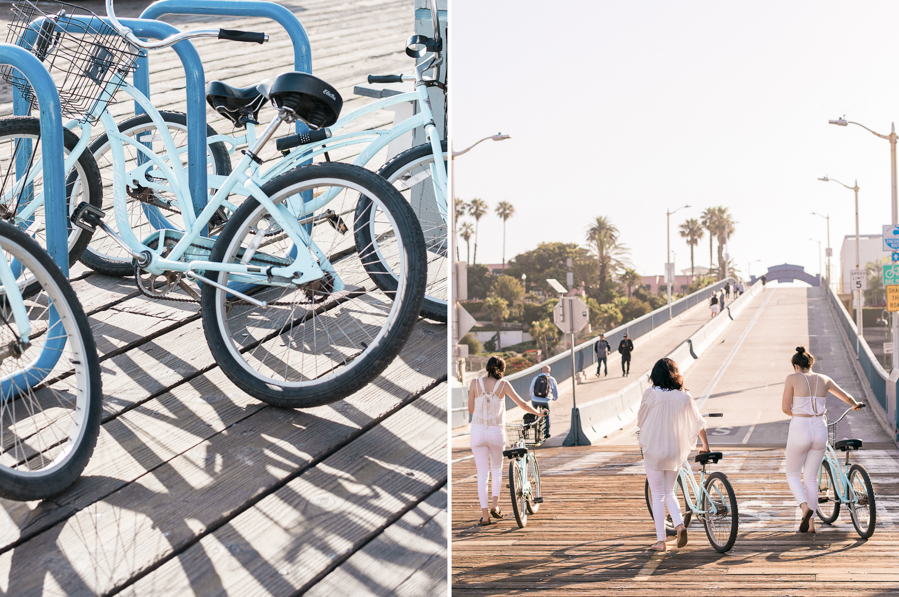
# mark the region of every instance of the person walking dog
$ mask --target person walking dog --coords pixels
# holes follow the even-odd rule
[[[605,338],[604,334],[600,334],[599,340],[595,343],[594,348],[597,359],[597,368],[596,375],[599,376],[602,365],[605,365],[605,376],[608,376],[608,356],[611,351],[611,347],[609,343]]]
[[[618,347],[618,351],[621,355],[621,361],[623,376],[628,376],[631,360],[631,354],[634,350],[634,345],[626,332]]]
[[[515,403],[527,412],[540,416],[545,416],[544,412],[538,412],[520,398],[508,382],[503,379],[505,363],[502,358],[494,356],[489,359],[486,368],[487,376],[472,380],[469,391],[468,410],[472,416],[471,423],[470,445],[473,453],[477,469],[478,497],[482,512],[482,518],[478,525],[485,526],[491,524],[491,518],[503,519],[505,515],[498,507],[498,502],[502,478],[503,452],[505,444],[504,428],[505,422],[505,396],[509,396]],[[488,511],[487,485],[488,475],[492,475],[492,508]]]
[[[828,437],[826,417],[826,396],[828,391],[857,410],[864,406],[841,388],[829,377],[811,371],[816,358],[800,345],[790,360],[795,371],[786,378],[782,401],[782,411],[791,418],[787,442],[785,466],[788,485],[802,512],[799,533],[815,532],[813,516],[817,510],[818,500],[818,472],[824,457]]]
[[[545,422],[546,439],[549,439],[550,435],[549,400],[551,394],[553,402],[558,399],[558,389],[556,380],[551,375],[551,369],[549,365],[542,367],[542,372],[535,377],[532,381],[529,392],[531,401],[535,408],[544,409],[547,414]]]
[[[666,506],[677,531],[677,547],[686,546],[688,538],[679,504],[673,492],[680,468],[685,463],[690,452],[696,448],[697,433],[703,445],[700,453],[710,451],[704,421],[693,398],[684,386],[677,364],[669,358],[662,358],[656,362],[650,374],[651,387],[644,392],[638,412],[639,443],[643,452],[646,475],[651,492],[652,512],[658,541],[649,548],[655,551],[666,551],[665,510]]]

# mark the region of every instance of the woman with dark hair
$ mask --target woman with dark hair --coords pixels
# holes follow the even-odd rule
[[[505,416],[505,396],[509,396],[515,403],[527,412],[540,416],[545,416],[543,412],[539,412],[522,400],[509,383],[503,380],[505,362],[501,357],[493,356],[488,361],[486,368],[487,376],[471,381],[468,402],[468,409],[472,416],[471,423],[470,443],[477,468],[478,495],[482,513],[480,525],[485,526],[491,524],[491,515],[499,520],[506,516],[498,507],[498,502],[502,477],[503,453],[505,442],[504,432]],[[488,511],[487,487],[488,473],[492,473],[492,508]]]
[[[690,452],[696,448],[697,433],[702,441],[702,452],[708,452],[709,448],[704,421],[693,398],[683,385],[683,379],[675,362],[667,357],[656,362],[650,375],[652,386],[644,392],[638,413],[639,443],[643,450],[647,480],[651,489],[652,511],[658,540],[650,549],[656,551],[666,551],[665,512],[666,505],[677,530],[677,547],[684,547],[687,543],[687,534],[678,502],[674,495],[674,489],[680,468],[685,463]]]
[[[800,345],[790,360],[795,372],[787,376],[782,399],[782,411],[791,418],[787,443],[785,467],[788,484],[793,495],[802,510],[799,532],[815,532],[813,516],[817,509],[818,499],[817,475],[823,459],[827,442],[826,397],[828,391],[858,410],[864,406],[841,388],[828,376],[812,373],[811,369],[816,358]]]

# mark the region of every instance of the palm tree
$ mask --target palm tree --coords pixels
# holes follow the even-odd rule
[[[464,200],[457,197],[454,200],[454,215],[455,221],[457,225],[464,216],[466,212],[467,205]],[[456,260],[459,261],[459,248],[457,242],[456,247]]]
[[[626,268],[619,277],[619,281],[626,286],[628,299],[631,295],[632,288],[641,284],[642,282],[642,278],[634,268]]]
[[[694,247],[698,245],[704,234],[703,226],[699,220],[692,218],[686,220],[680,227],[680,235],[685,238],[687,243],[690,247],[691,253],[691,278],[695,277],[694,256]]]
[[[713,257],[713,241],[716,231],[717,221],[715,208],[706,208],[701,215],[700,221],[703,228],[709,232],[709,237],[710,245],[709,249],[710,260],[709,273],[713,268],[714,264]]]
[[[587,241],[592,244],[596,251],[598,261],[599,283],[599,292],[600,296],[604,295],[613,272],[624,265],[624,255],[628,252],[625,246],[618,241],[619,231],[606,216],[598,216],[587,230]]]
[[[544,319],[542,320],[534,321],[529,329],[529,333],[539,347],[541,341],[543,345],[543,357],[545,360],[549,356],[547,340],[548,335],[553,331],[552,328],[555,325],[548,319]]]
[[[735,230],[735,222],[725,206],[720,206],[716,208],[716,231],[718,246],[719,279],[724,279],[727,275],[727,265],[724,253],[724,249]]]
[[[495,210],[496,215],[502,219],[503,223],[503,247],[502,258],[503,268],[504,270],[505,258],[505,248],[506,226],[506,221],[514,215],[515,209],[511,203],[504,201],[500,201]]]
[[[501,351],[501,328],[503,320],[509,316],[508,304],[506,300],[492,293],[484,302],[484,308],[490,317],[497,333],[497,351]]]
[[[470,255],[471,251],[470,240],[474,233],[474,228],[471,223],[466,222],[461,225],[459,234],[462,239],[466,242],[467,247],[466,264],[470,263]]]
[[[468,214],[475,219],[475,234],[474,232],[475,243],[473,265],[477,265],[478,228],[479,226],[479,221],[488,211],[488,206],[486,202],[479,198],[474,198],[468,205]]]

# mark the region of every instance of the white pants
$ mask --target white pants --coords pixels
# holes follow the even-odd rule
[[[488,470],[492,475],[492,496],[499,496],[502,478],[504,439],[503,428],[499,426],[491,426],[487,427],[476,424],[471,425],[470,443],[477,468],[478,495],[481,508],[488,508],[487,484],[488,480]]]
[[[787,480],[794,497],[799,504],[804,502],[813,510],[817,511],[818,497],[817,475],[824,457],[827,438],[827,427],[825,417],[793,417],[791,421],[786,449],[786,459],[785,464]],[[800,481],[800,475],[803,476],[804,483]]]
[[[684,523],[679,505],[674,495],[674,490],[679,471],[661,471],[653,469],[645,466],[647,480],[651,489],[652,512],[657,534],[657,540],[663,543],[666,539],[665,520],[665,509],[666,505],[675,527]]]

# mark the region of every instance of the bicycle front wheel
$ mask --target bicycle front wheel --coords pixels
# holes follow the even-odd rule
[[[849,476],[849,481],[858,501],[849,504],[850,515],[852,522],[858,533],[863,539],[868,539],[873,535],[876,523],[876,501],[870,477],[865,468],[858,464],[854,464],[850,467]]]
[[[64,490],[77,480],[90,458],[99,434],[102,400],[99,360],[86,316],[71,287],[59,268],[39,245],[23,231],[4,223],[0,223],[1,258],[19,262],[18,280],[31,279],[37,290],[23,299],[31,330],[27,344],[21,343],[9,298],[0,302],[0,344],[0,405],[0,497],[25,501],[48,498]]]
[[[529,453],[527,456],[527,475],[530,486],[530,490],[526,504],[528,514],[536,514],[539,510],[541,504],[535,500],[542,496],[541,491],[539,469],[535,455]]]
[[[840,510],[840,503],[836,488],[835,478],[828,461],[824,460],[819,468],[818,479],[818,494],[817,515],[820,520],[827,524],[832,524],[837,520]]]
[[[299,167],[270,181],[261,190],[277,205],[285,204],[289,211],[300,207],[291,202],[302,201],[300,194],[309,190],[314,197],[335,195],[322,212],[302,220],[304,228],[311,227],[312,255],[326,271],[325,277],[310,284],[260,285],[242,290],[267,303],[266,308],[228,299],[228,293],[204,284],[200,303],[205,334],[215,360],[234,383],[251,395],[272,405],[296,408],[313,407],[343,399],[368,384],[397,356],[416,323],[424,295],[426,263],[423,235],[408,204],[384,179],[360,167],[338,163],[325,163]],[[211,261],[280,267],[293,263],[297,249],[264,207],[249,197],[232,216],[212,250]],[[379,213],[377,229],[394,267],[402,274],[395,292],[382,291],[371,280],[362,263],[371,256],[371,247],[356,247],[353,229],[368,222],[364,217],[352,220],[359,194],[367,197]],[[208,272],[219,284],[226,285],[233,278],[226,272]]]
[[[517,523],[520,528],[524,528],[527,524],[528,515],[527,504],[527,497],[524,491],[524,479],[522,475],[520,464],[518,460],[511,460],[509,468],[509,479],[510,495],[512,503],[512,509]]]
[[[737,537],[739,516],[736,497],[729,481],[723,473],[713,472],[708,477],[706,481],[702,499],[702,508],[706,534],[713,548],[722,553],[730,550],[733,546]],[[714,508],[715,514],[711,513]]]
[[[682,479],[679,475],[674,490],[674,495],[677,502],[681,508],[682,516],[685,527],[689,527],[692,519],[692,510],[688,502],[687,496]],[[674,524],[670,513],[666,513],[665,525],[666,535],[671,536],[676,536],[676,527]],[[651,491],[648,480],[645,482],[644,493],[646,502],[650,517],[653,518]]]
[[[378,173],[390,182],[403,196],[412,208],[423,232],[427,253],[427,283],[422,311],[422,315],[430,319],[445,322],[448,314],[447,281],[448,259],[447,222],[441,213],[438,201],[444,201],[435,195],[432,170],[435,160],[431,145],[425,144],[400,153],[379,169]],[[379,235],[375,233],[377,211],[371,209],[368,201],[363,196],[357,206],[357,219],[364,218],[370,225],[357,227],[356,233],[358,246],[372,246],[375,254],[380,256]],[[366,261],[365,265],[375,283],[384,291],[391,292],[395,289],[397,273],[391,270],[389,259],[372,259]],[[445,168],[447,156],[447,145],[443,141],[442,148]]]

